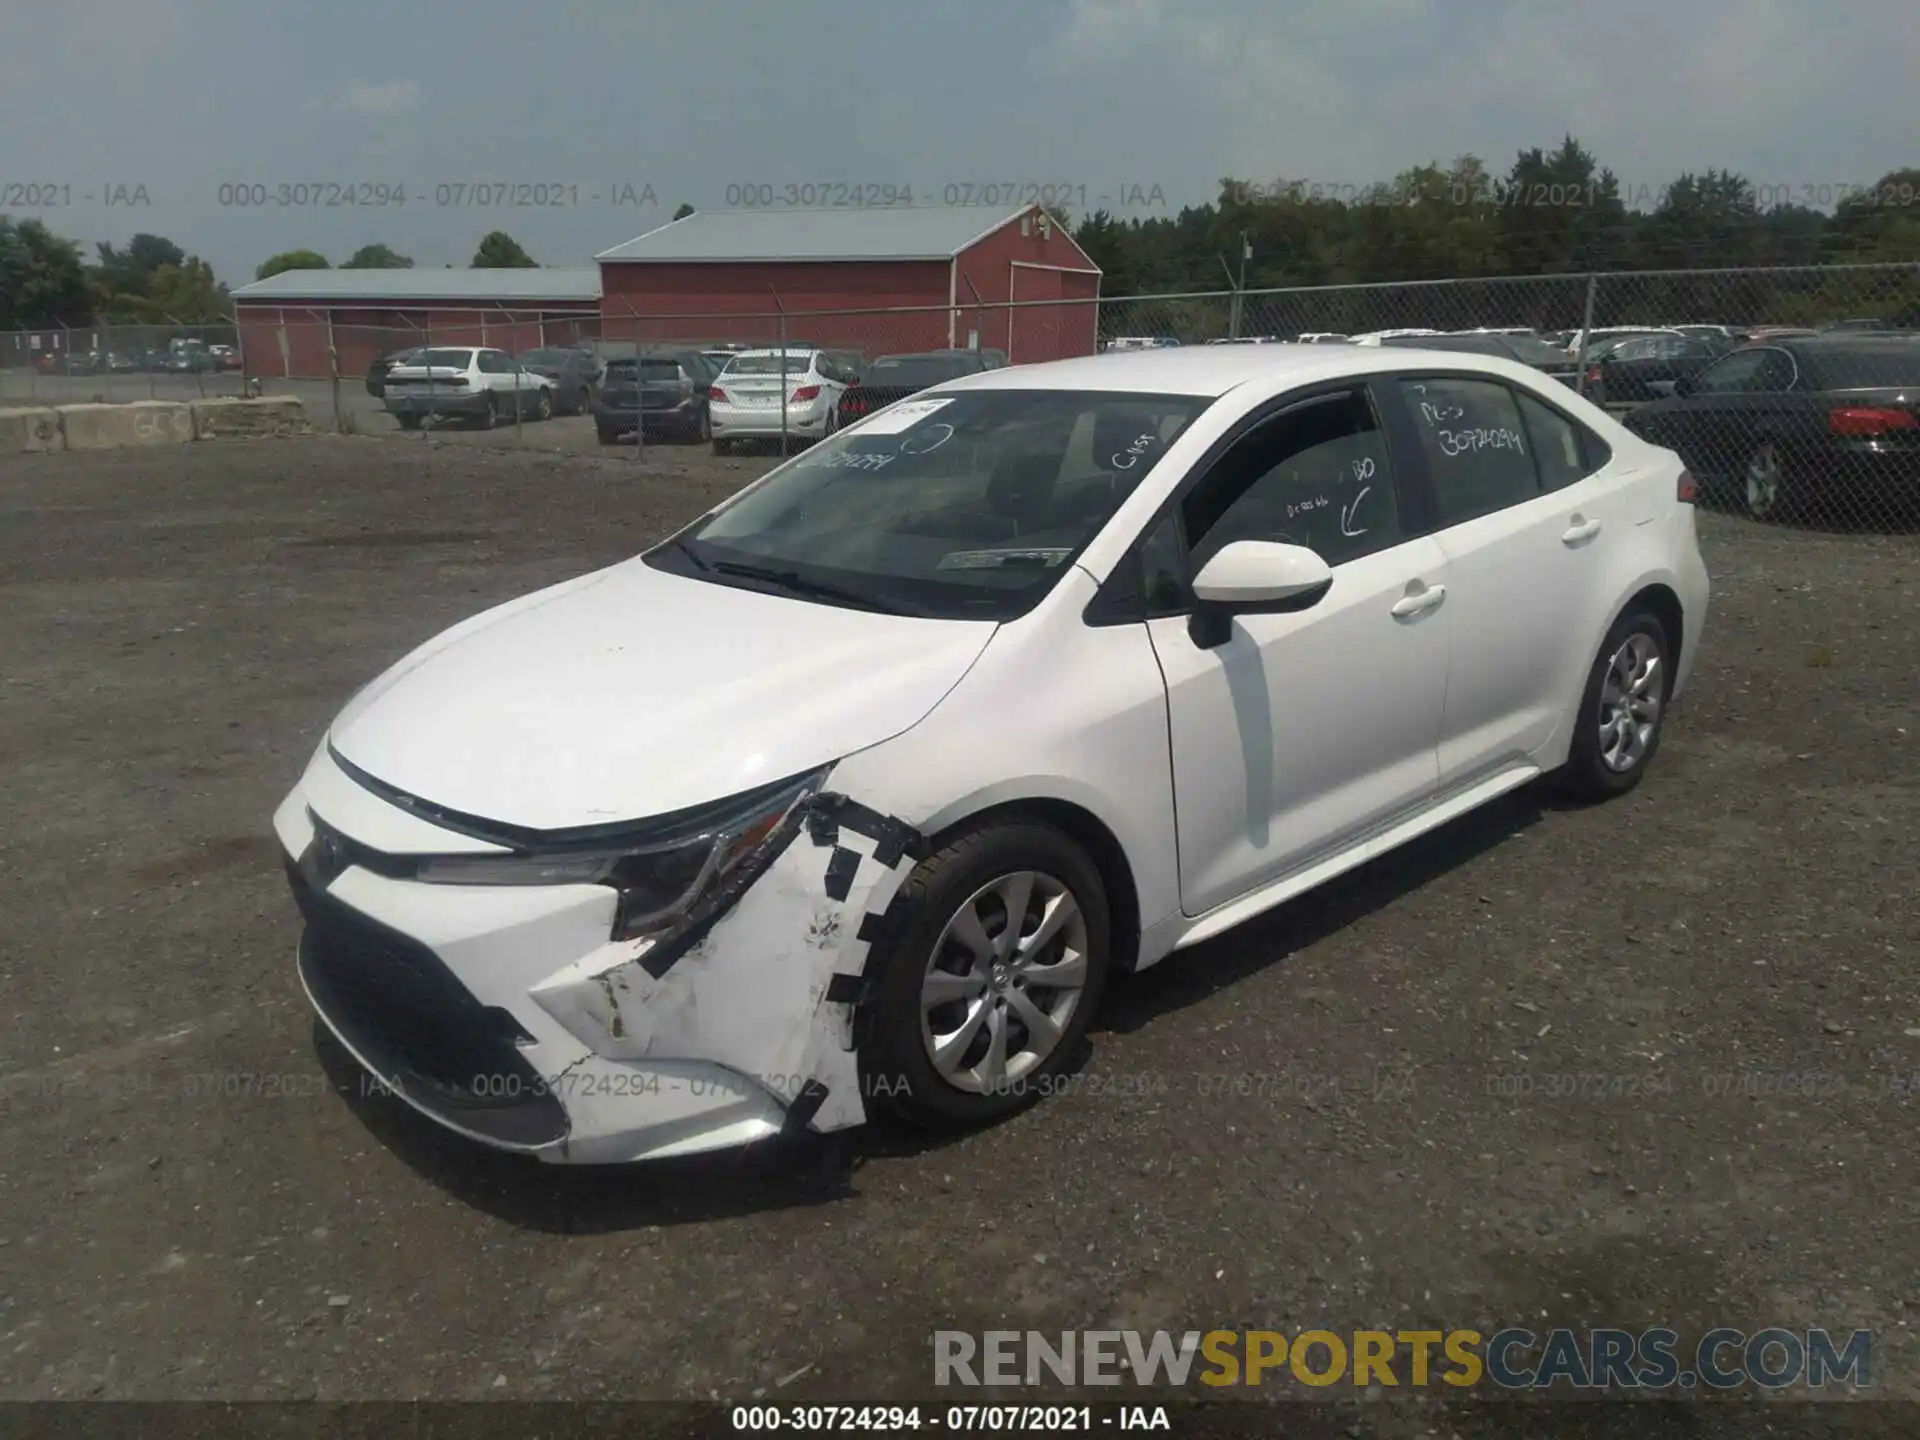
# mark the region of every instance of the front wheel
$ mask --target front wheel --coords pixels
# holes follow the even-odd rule
[[[533,409],[533,418],[537,421],[544,421],[550,419],[554,413],[552,393],[549,389],[543,387],[537,393]]]
[[[499,420],[499,410],[497,399],[493,394],[489,393],[486,397],[479,420],[480,429],[491,430],[497,427]]]
[[[402,413],[395,416],[400,429],[412,431],[420,428],[423,419],[419,414]]]
[[[1077,844],[1059,831],[1033,821],[990,824],[962,834],[916,868],[889,908],[886,932],[873,949],[874,999],[861,1016],[859,1050],[864,1094],[901,1117],[921,1125],[963,1127],[1001,1119],[1052,1090],[1077,1060],[1104,987],[1111,949],[1108,903],[1100,873]]]
[[[1648,611],[1634,609],[1620,618],[1599,650],[1583,694],[1568,762],[1558,776],[1562,789],[1582,799],[1600,800],[1626,793],[1638,784],[1658,749],[1672,684],[1672,643],[1661,620]]]

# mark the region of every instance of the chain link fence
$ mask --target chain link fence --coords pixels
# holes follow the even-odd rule
[[[129,325],[0,335],[0,404],[52,404],[269,392],[298,395],[316,427],[349,433],[403,436],[492,429],[501,443],[563,448],[681,443],[780,449],[811,442],[859,412],[838,402],[862,378],[879,395],[883,358],[947,353],[952,367],[1018,365],[1116,350],[1268,341],[1377,345],[1505,354],[1540,369],[1619,415],[1631,429],[1679,453],[1714,501],[1766,519],[1826,520],[1869,529],[1911,525],[1920,481],[1920,263],[1559,275],[1001,303],[966,297],[948,306],[806,309],[756,297],[738,309],[645,314],[611,297],[598,308],[519,310],[480,307],[379,313],[284,307],[225,326]],[[511,360],[501,404],[489,409],[450,392],[409,417],[384,383],[387,367],[427,351],[497,351]],[[792,352],[790,361],[733,359],[754,350]]]

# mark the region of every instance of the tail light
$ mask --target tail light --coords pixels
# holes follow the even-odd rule
[[[1829,417],[1829,430],[1833,435],[1856,437],[1880,437],[1891,431],[1909,431],[1920,429],[1920,422],[1913,413],[1903,410],[1880,407],[1841,407],[1831,410]]]
[[[866,397],[856,394],[849,394],[844,398],[843,407],[849,414],[864,414],[867,408]]]
[[[1678,477],[1676,493],[1678,503],[1693,504],[1697,502],[1700,487],[1696,477],[1688,470],[1682,469]]]
[[[1588,367],[1585,376],[1585,383],[1589,386],[1597,386],[1601,384],[1603,379],[1602,367],[1596,364]]]
[[[728,404],[728,395],[718,384],[709,386],[709,400]]]
[[[820,387],[816,385],[807,385],[800,387],[793,391],[791,398],[793,402],[805,402],[817,399],[820,394]]]

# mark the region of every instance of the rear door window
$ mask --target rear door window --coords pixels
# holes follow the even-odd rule
[[[1418,433],[1432,480],[1441,528],[1456,525],[1535,498],[1542,492],[1525,426],[1514,395],[1505,385],[1493,380],[1437,377],[1400,381],[1400,390]]]

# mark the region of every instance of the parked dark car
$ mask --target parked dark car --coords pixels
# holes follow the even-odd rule
[[[838,424],[845,426],[910,395],[964,375],[980,373],[996,367],[988,363],[984,352],[973,350],[946,350],[914,354],[882,355],[865,366],[860,381],[843,392],[838,405]]]
[[[701,350],[645,352],[637,358],[608,359],[591,407],[600,443],[611,444],[639,433],[643,420],[646,434],[661,433],[698,444],[710,441],[709,396],[716,369]]]
[[[1755,518],[1786,520],[1829,504],[1857,521],[1913,512],[1920,493],[1920,337],[1845,333],[1743,347],[1723,357],[1699,375],[1681,380],[1675,397],[1641,406],[1622,417],[1622,424],[1653,443],[1676,451],[1707,493],[1735,499]]]
[[[1491,355],[1514,360],[1539,370],[1572,388],[1576,385],[1579,373],[1577,366],[1566,350],[1536,336],[1493,333],[1462,333],[1448,335],[1387,337],[1380,342],[1386,347],[1459,352]]]
[[[386,374],[395,366],[412,363],[424,352],[419,347],[379,356],[371,362],[366,377],[367,393],[376,398],[384,398]]]
[[[104,373],[107,368],[105,356],[97,352],[69,352],[60,362],[59,368],[62,373],[71,376],[89,376]]]
[[[526,369],[553,382],[555,414],[586,414],[591,410],[595,391],[602,381],[603,369],[600,360],[592,352],[576,347],[544,347],[525,352],[516,358]]]
[[[1657,334],[1624,339],[1608,346],[1586,364],[1585,393],[1598,405],[1634,405],[1671,396],[1679,379],[1699,374],[1731,350],[1727,344],[1681,334]]]

